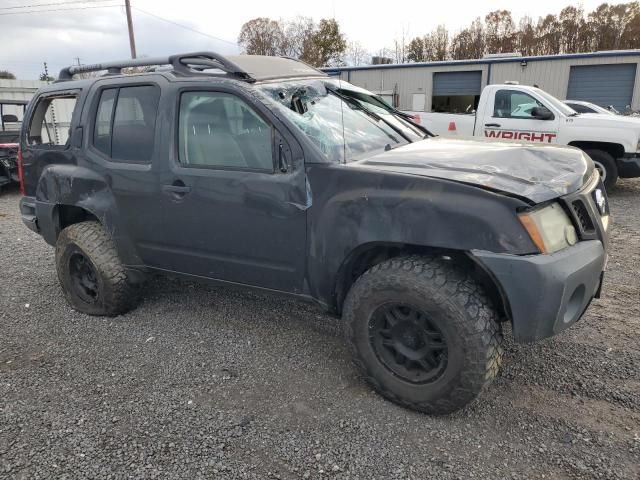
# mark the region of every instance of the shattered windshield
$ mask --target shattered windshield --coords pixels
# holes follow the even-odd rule
[[[329,160],[342,163],[361,159],[406,144],[412,141],[399,129],[394,127],[379,115],[364,107],[356,100],[348,98],[338,92],[330,91],[322,80],[305,80],[261,85],[259,89],[275,102],[277,108],[309,138]]]

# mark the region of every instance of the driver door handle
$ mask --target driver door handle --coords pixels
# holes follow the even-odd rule
[[[179,199],[183,197],[191,191],[191,187],[186,185],[180,180],[175,180],[172,184],[168,185],[162,185],[162,191],[169,194],[175,198]]]
[[[497,128],[501,127],[501,125],[496,123],[487,123],[486,122],[485,127],[497,127]]]

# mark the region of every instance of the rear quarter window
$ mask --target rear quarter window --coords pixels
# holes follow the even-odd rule
[[[39,100],[30,121],[27,139],[29,145],[44,148],[66,148],[70,142],[70,133],[72,118],[77,102],[77,95],[73,94],[62,94],[59,96],[47,96]]]
[[[93,146],[114,162],[149,163],[152,159],[155,141],[155,129],[160,91],[157,86],[149,85],[111,88],[102,90],[95,116],[93,135]]]

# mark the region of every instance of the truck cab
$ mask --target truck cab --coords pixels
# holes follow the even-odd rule
[[[472,136],[501,141],[512,141],[573,146],[585,151],[593,160],[607,188],[613,188],[618,178],[640,177],[640,123],[638,119],[612,115],[582,114],[577,112],[563,102],[537,87],[507,83],[488,85],[482,92],[477,110],[469,114],[417,113],[423,126],[438,135]]]

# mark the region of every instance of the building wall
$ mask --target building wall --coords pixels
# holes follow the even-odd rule
[[[412,94],[417,93],[426,93],[425,111],[431,111],[432,78],[434,72],[444,72],[482,70],[482,87],[487,85],[489,69],[491,73],[490,84],[514,81],[527,85],[536,85],[560,99],[566,99],[571,66],[628,63],[640,63],[640,51],[637,55],[585,56],[581,57],[561,56],[556,59],[548,59],[540,60],[528,58],[526,67],[521,65],[521,60],[505,62],[495,61],[489,64],[485,61],[479,61],[484,63],[457,65],[453,62],[449,64],[440,64],[436,66],[394,67],[358,69],[345,69],[338,72],[340,78],[377,93],[391,93],[397,85],[399,96],[399,109],[411,110]],[[632,105],[633,110],[640,110],[640,65],[636,74]]]
[[[340,78],[367,89],[376,93],[391,93],[396,87],[399,94],[399,109],[409,111],[412,107],[412,98],[414,93],[426,93],[425,111],[431,111],[431,94],[433,82],[433,73],[440,72],[465,71],[482,71],[482,86],[487,84],[487,65],[477,64],[475,65],[459,65],[431,67],[372,69],[340,72]]]
[[[491,84],[499,84],[509,80],[517,81],[522,84],[531,85],[535,84],[544,90],[560,99],[566,99],[568,85],[571,66],[616,64],[623,63],[640,63],[640,55],[638,56],[616,57],[617,56],[607,57],[581,58],[537,61],[529,61],[524,68],[518,62],[506,63],[497,63],[492,65]],[[640,109],[640,68],[637,68],[632,105],[633,110]]]
[[[35,80],[14,80],[0,79],[0,100],[30,100],[38,89],[42,86],[47,85],[47,82]]]

